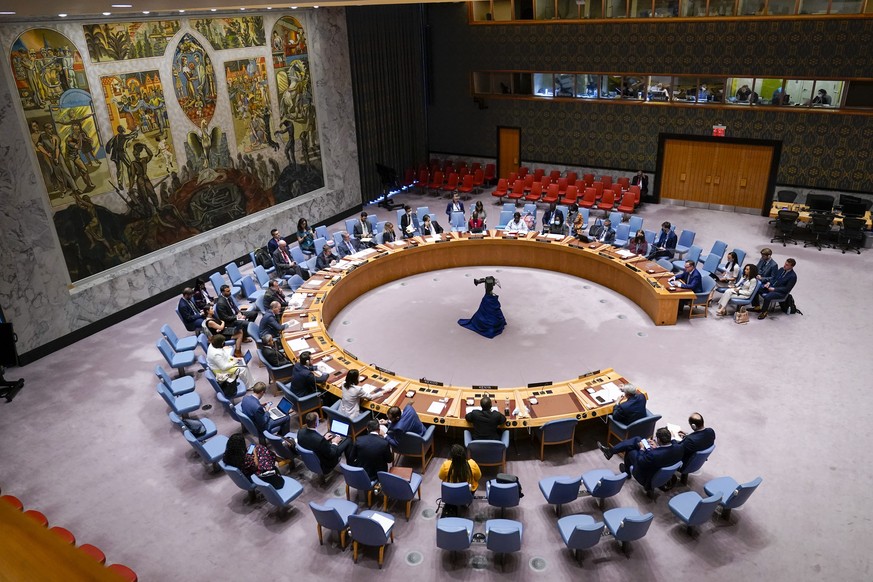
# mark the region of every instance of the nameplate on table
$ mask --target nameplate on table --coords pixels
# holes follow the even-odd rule
[[[550,386],[554,383],[551,381],[547,381],[543,382],[530,383],[526,386],[529,388],[534,388],[546,386]]]
[[[396,375],[393,371],[383,368],[377,365],[373,365],[375,369],[385,374],[392,375]]]
[[[497,390],[499,386],[493,385],[474,385],[470,387],[474,390]]]
[[[443,386],[445,385],[441,382],[436,381],[425,379],[427,378],[421,378],[419,381],[420,383],[429,385],[438,386]]]
[[[600,374],[601,370],[597,370],[595,371],[589,372],[585,374],[579,376],[578,379],[582,379],[595,375]]]

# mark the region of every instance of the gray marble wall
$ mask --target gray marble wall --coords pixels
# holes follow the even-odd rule
[[[295,12],[306,28],[310,44],[310,54],[326,187],[176,244],[72,286],[54,230],[45,189],[32,156],[27,129],[17,103],[19,99],[12,83],[7,53],[0,86],[0,302],[7,320],[13,322],[18,337],[17,352],[25,353],[196,276],[223,265],[265,243],[273,226],[291,234],[299,217],[306,216],[312,224],[361,204],[345,13],[341,7]],[[0,38],[20,33],[21,25],[0,26]],[[267,32],[281,14],[264,13]],[[61,29],[66,23],[39,22],[40,27]]]

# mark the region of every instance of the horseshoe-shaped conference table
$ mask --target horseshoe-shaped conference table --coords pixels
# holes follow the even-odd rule
[[[465,417],[468,407],[478,406],[481,396],[490,395],[497,409],[508,410],[506,427],[520,429],[539,426],[553,420],[573,418],[581,422],[610,414],[626,378],[611,368],[592,371],[572,379],[537,383],[522,387],[473,386],[469,387],[447,386],[433,380],[405,378],[375,364],[363,362],[331,338],[327,330],[335,316],[354,299],[385,284],[414,275],[449,268],[483,266],[500,266],[544,269],[575,276],[604,286],[629,298],[645,311],[656,325],[671,325],[676,323],[679,300],[693,300],[694,294],[687,291],[670,291],[665,281],[673,274],[643,257],[600,243],[582,243],[571,237],[533,233],[516,237],[495,230],[481,234],[445,233],[438,237],[419,237],[378,246],[351,255],[329,269],[315,274],[297,290],[283,316],[283,322],[290,324],[281,338],[287,355],[310,351],[312,362],[329,373],[328,390],[339,396],[344,377],[350,368],[360,370],[360,383],[381,389],[385,392],[372,400],[363,401],[361,406],[384,414],[389,407],[412,404],[423,423],[467,428]]]

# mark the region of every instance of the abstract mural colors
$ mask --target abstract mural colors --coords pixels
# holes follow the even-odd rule
[[[300,163],[311,169],[313,160],[320,160],[320,153],[312,86],[307,49],[307,42],[304,28],[296,18],[286,16],[278,20],[274,26],[271,37],[271,47],[278,94],[280,115],[277,133],[285,142],[284,150],[289,163],[296,165],[299,159]]]
[[[91,61],[95,63],[106,62],[163,56],[170,40],[180,31],[180,22],[176,20],[161,20],[163,21],[119,22],[83,25],[86,42]]]
[[[222,50],[247,47],[264,46],[266,42],[263,16],[247,16],[243,17],[198,19],[192,21],[192,28],[204,36],[216,50]]]
[[[176,48],[172,65],[172,71],[175,94],[180,105],[186,116],[199,128],[209,125],[214,114],[216,98],[216,88],[214,72],[212,62],[202,45],[190,34],[185,34],[180,40]]]
[[[234,123],[234,128],[238,150],[242,152],[251,152],[270,146],[278,149],[279,145],[273,138],[273,132],[267,78],[266,59],[262,57],[225,62],[224,66],[228,92]]]

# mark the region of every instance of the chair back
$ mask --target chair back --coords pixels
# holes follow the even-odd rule
[[[628,478],[627,473],[622,472],[614,475],[606,475],[602,477],[594,488],[590,493],[594,497],[603,499],[617,495],[621,490]]]
[[[542,438],[545,443],[560,443],[568,441],[574,438],[576,428],[578,421],[574,418],[546,422],[542,427]]]
[[[369,546],[381,546],[388,544],[388,536],[380,523],[369,517],[360,515],[350,515],[348,519],[348,524],[352,539],[361,544]]]
[[[178,336],[167,323],[161,326],[161,332],[167,339],[173,348],[173,349],[178,351]]]
[[[653,245],[655,241],[656,235],[657,234],[653,231],[649,230],[644,230],[645,238],[649,246]]]
[[[470,505],[473,501],[474,497],[470,487],[469,483],[455,483],[441,482],[441,499],[444,504],[465,506]]]
[[[317,523],[328,530],[340,531],[346,528],[346,523],[335,507],[328,506],[319,504],[315,502],[309,502],[309,506],[314,516]]]
[[[355,225],[359,220],[356,218],[349,218],[344,221],[345,226],[345,230],[348,234],[353,235],[353,230]]]
[[[169,389],[172,385],[172,380],[168,374],[163,368],[163,367],[158,364],[155,367],[154,371],[156,375],[163,383]]]
[[[332,235],[332,237],[334,244],[338,246],[342,241],[343,239],[342,235],[344,231],[335,231]]]
[[[632,438],[638,436],[645,439],[651,438],[654,434],[655,427],[661,416],[652,413],[646,408],[646,416],[633,422],[628,425],[625,425],[617,421],[610,414],[609,419],[611,431],[615,427],[614,431],[623,440]]]
[[[307,269],[310,273],[314,273],[318,271],[317,266],[317,262],[318,256],[316,255],[306,260],[305,262]]]
[[[465,217],[463,212],[457,211],[451,213],[451,230],[457,232],[462,232],[467,231]]]
[[[566,542],[567,547],[571,549],[586,549],[596,546],[602,536],[605,525],[603,522],[599,522],[592,520],[592,523],[577,523]]]
[[[325,225],[315,226],[314,230],[315,238],[327,238],[328,234],[327,226]]]
[[[727,243],[718,239],[713,245],[710,251],[707,256],[707,259],[713,255],[717,256],[716,266],[721,261],[726,251],[727,247]]]
[[[610,211],[609,214],[609,219],[611,222],[613,227],[617,230],[619,225],[622,224],[622,213],[617,211]]]
[[[722,257],[720,255],[713,253],[707,254],[707,256],[702,268],[706,273],[716,273],[717,269]],[[702,278],[713,280],[709,277],[705,276]]]
[[[745,484],[739,484],[723,504],[726,509],[734,509],[743,505],[762,482],[762,477],[759,477]]]
[[[312,472],[318,475],[323,475],[324,473],[319,459],[314,452],[301,446],[302,445],[297,444],[296,448],[302,459],[306,467]]]
[[[226,265],[225,270],[231,282],[236,286],[243,277],[238,267],[235,262]]]
[[[693,243],[696,236],[696,232],[686,229],[680,233],[677,243],[677,249],[680,247],[685,248],[689,248]]]
[[[549,495],[546,501],[551,504],[559,504],[568,503],[576,499],[579,495],[579,491],[581,483],[581,476],[577,477],[559,477],[555,479]]]
[[[233,404],[229,399],[227,399],[222,393],[218,392],[216,394],[216,398],[232,419],[241,424],[242,422],[240,418],[237,414]]]
[[[295,274],[290,277],[287,281],[289,288],[292,292],[296,291],[299,287],[303,285],[304,279],[299,275]]]
[[[169,365],[172,367],[172,362],[175,352],[170,345],[165,337],[162,337],[157,343],[156,345],[160,352],[163,356]]]
[[[419,223],[423,222],[423,217],[426,215],[431,215],[429,207],[426,206],[422,207],[418,207],[416,210],[415,215]]]
[[[470,547],[472,540],[472,533],[474,525],[472,520],[454,517],[449,518],[440,518],[437,522],[437,529],[436,544],[438,548],[449,551],[463,551]]]
[[[694,527],[702,525],[710,519],[722,499],[720,494],[717,493],[709,497],[699,499],[699,500],[691,513],[688,517],[686,522],[689,527]]]
[[[742,276],[742,269],[743,265],[746,255],[746,251],[738,248],[732,249],[737,255],[738,258],[737,263],[741,267],[740,276]]]
[[[254,339],[259,347],[262,345],[262,341],[260,333],[260,329],[258,324],[251,321],[247,323],[247,331],[248,335]],[[274,339],[280,340],[280,338],[276,338]]]
[[[209,279],[214,288],[216,296],[220,296],[221,294],[220,289],[225,283],[222,277],[219,273],[212,273],[209,277]]]
[[[639,216],[635,215],[630,217],[629,221],[629,225],[630,233],[635,234],[642,229],[643,223],[643,218]]]
[[[696,297],[694,301],[695,304],[703,303],[708,299],[716,284],[715,280],[710,277],[702,277],[702,289],[700,293],[695,293]]]
[[[680,461],[669,466],[658,469],[652,478],[650,488],[653,490],[666,484],[673,477],[674,473],[680,469],[682,462]]]
[[[380,470],[377,474],[378,480],[382,487],[383,493],[387,498],[406,501],[414,498],[414,492],[411,483],[402,477]]]
[[[518,483],[499,483],[495,480],[488,482],[487,493],[487,499],[489,504],[498,507],[514,507],[518,506],[520,497],[520,488]]]
[[[292,258],[295,262],[299,264],[303,264],[307,261],[307,257],[299,246],[290,247],[290,253]],[[326,227],[325,229],[325,237],[318,236],[320,238],[326,238]]]
[[[486,545],[489,550],[499,553],[510,553],[520,551],[522,538],[522,529],[519,523],[511,520],[489,520],[493,522],[511,522],[507,525],[502,524],[493,525],[487,534],[487,540]]]
[[[646,514],[635,516],[627,516],[622,519],[621,523],[615,532],[614,537],[617,541],[626,542],[634,541],[640,539],[645,536],[651,524],[654,516],[651,512]]]
[[[501,465],[505,462],[506,452],[506,446],[501,440],[473,440],[467,446],[471,458],[481,465],[490,466],[497,465]]]
[[[241,489],[245,491],[252,491],[256,488],[255,484],[246,477],[239,468],[225,464],[223,460],[218,462],[219,467],[230,477],[231,481]]]
[[[629,236],[630,228],[629,224],[625,223],[620,223],[616,229],[616,235],[615,239],[616,245],[624,246],[627,242]]]
[[[502,210],[500,213],[500,217],[499,222],[496,229],[504,229],[509,222],[513,219],[514,211],[512,210],[506,211],[508,210]]]
[[[351,466],[341,462],[339,465],[341,472],[347,485],[352,488],[359,490],[366,491],[373,489],[374,483],[363,468]]]
[[[657,264],[668,271],[672,271],[674,267],[673,263],[668,259],[664,258],[661,258],[656,261]]]
[[[422,436],[411,432],[405,432],[396,436],[397,446],[393,447],[396,452],[402,455],[421,455],[425,447],[425,442]]]
[[[262,434],[270,449],[276,457],[287,460],[293,460],[295,456],[294,452],[285,446],[283,438],[270,432],[267,430],[263,430]],[[296,433],[291,435],[296,439]]]
[[[255,298],[258,296],[263,294],[263,291],[258,289],[253,280],[251,276],[247,275],[241,278],[240,283],[242,290],[243,294],[250,300]]]
[[[185,430],[183,434],[186,440],[205,462],[214,462],[221,459],[224,453],[222,450],[217,456],[217,459],[213,459],[210,454],[199,440],[192,434],[190,430]]]
[[[326,237],[319,237],[314,240],[315,254],[316,257],[321,254],[324,247],[326,243]]]
[[[777,191],[776,198],[778,202],[793,203],[796,199],[798,195],[796,191],[783,190]]]
[[[243,412],[241,403],[234,405],[234,409],[244,429],[255,438],[260,439],[260,432],[255,425],[253,420],[247,414]]]
[[[279,507],[284,507],[286,504],[282,497],[273,486],[259,478],[257,475],[253,475],[251,479],[258,490],[270,504]]]
[[[175,398],[167,386],[162,382],[157,383],[157,391],[161,397],[165,400],[166,403],[175,413],[176,409]]]
[[[682,469],[682,474],[690,474],[699,471],[707,460],[715,448],[715,444],[706,449],[694,452],[688,461]]]
[[[270,281],[270,277],[264,267],[260,265],[256,265],[253,270],[254,273],[259,285],[263,288],[267,288]]]
[[[691,245],[685,257],[682,261],[684,263],[685,260],[694,261],[692,262],[697,263],[699,259],[702,252],[702,248],[695,245]]]

